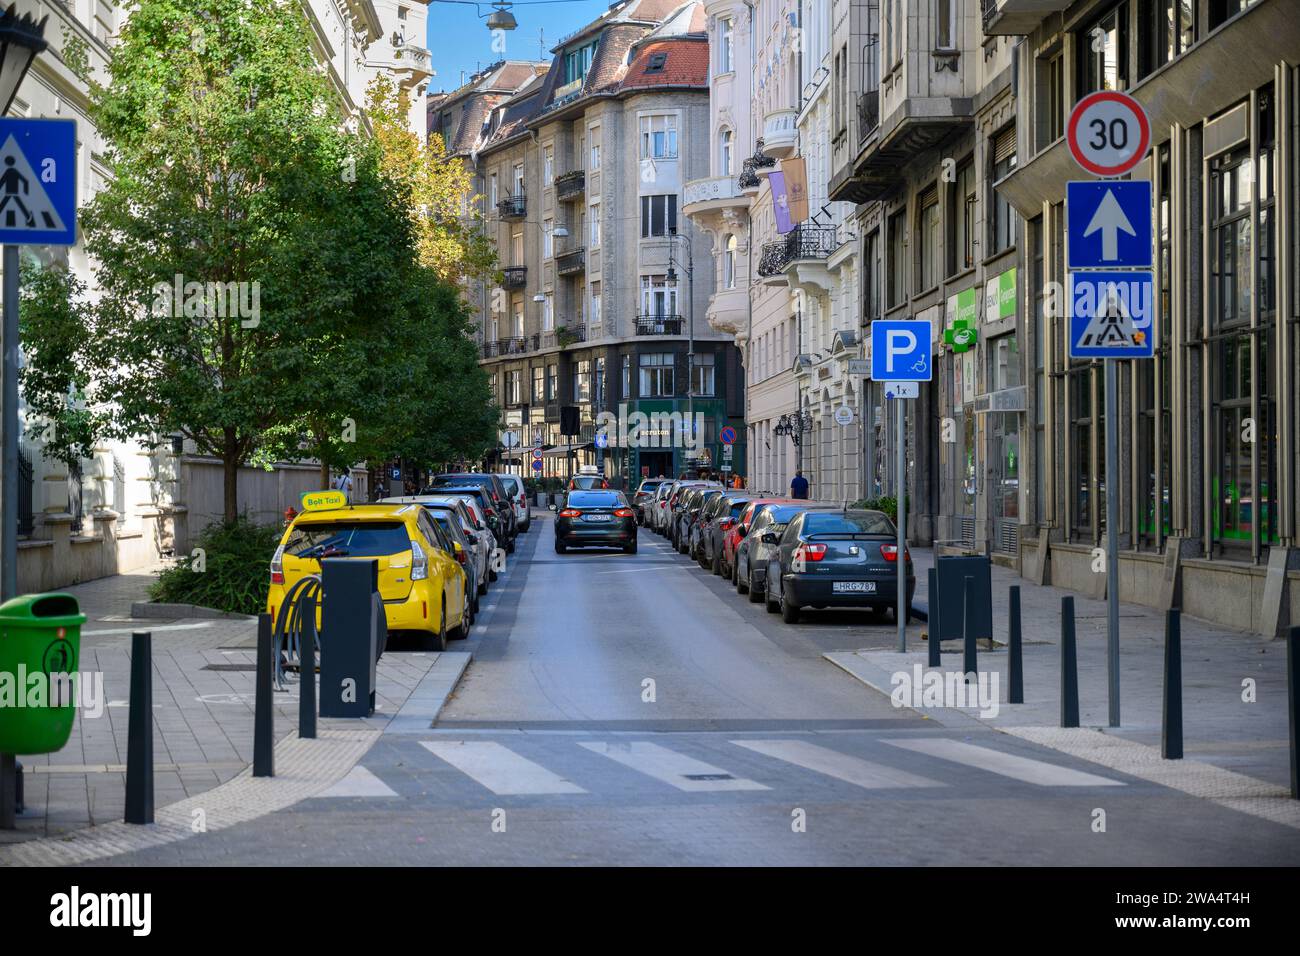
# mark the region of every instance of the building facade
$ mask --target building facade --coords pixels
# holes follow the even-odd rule
[[[709,173],[708,42],[700,3],[635,0],[617,6],[561,42],[548,69],[486,113],[473,163],[477,191],[503,267],[501,286],[481,289],[476,325],[483,362],[503,413],[503,432],[521,436],[522,449],[502,448],[501,458],[523,474],[564,477],[583,465],[596,465],[619,483],[698,469],[741,471],[743,440],[728,453],[721,434],[729,425],[743,435],[743,372],[735,345],[705,320],[715,278],[709,238],[681,213],[685,185]],[[530,467],[537,447],[542,468]]]

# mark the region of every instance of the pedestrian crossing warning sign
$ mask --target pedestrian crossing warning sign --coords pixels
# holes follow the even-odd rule
[[[0,243],[16,245],[73,245],[76,240],[76,125],[74,120],[0,119]]]
[[[1152,278],[1148,271],[1129,272],[1089,272],[1071,273],[1069,298],[1071,335],[1069,353],[1072,358],[1150,358],[1154,353]]]

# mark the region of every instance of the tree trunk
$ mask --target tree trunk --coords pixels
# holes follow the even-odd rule
[[[224,516],[226,523],[232,523],[238,518],[238,492],[237,485],[240,460],[239,460],[237,435],[234,428],[225,428],[224,433],[222,462],[223,468],[223,484]]]
[[[320,482],[322,490],[327,490],[331,487],[330,478],[330,470],[328,464],[322,460],[320,467]]]

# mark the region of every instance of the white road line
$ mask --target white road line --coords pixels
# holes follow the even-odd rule
[[[88,630],[81,630],[81,637],[102,635],[129,634],[136,632],[155,632],[189,630],[207,628],[212,626],[212,621],[207,621],[181,625],[151,625],[143,620],[138,626],[127,628]]]
[[[819,746],[803,740],[789,739],[754,740],[731,740],[735,745],[868,789],[910,788],[919,787],[943,787],[944,783]]]
[[[580,746],[668,784],[680,790],[690,792],[715,791],[766,790],[771,789],[752,780],[735,777],[722,769],[652,743],[643,741],[625,742],[581,742]]]
[[[319,795],[323,798],[362,797],[398,797],[397,793],[365,767],[357,765],[347,775]]]
[[[1024,782],[1045,786],[1125,786],[1123,782],[1033,759],[1013,755],[987,748],[943,738],[920,738],[908,740],[887,740],[881,741],[890,745],[976,768]]]
[[[499,743],[486,741],[421,741],[422,746],[491,791],[499,795],[574,794],[587,793],[584,789],[539,765],[516,754]]]

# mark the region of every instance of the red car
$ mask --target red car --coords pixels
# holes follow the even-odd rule
[[[763,505],[795,503],[795,499],[777,497],[752,499],[748,503],[736,521],[726,528],[723,540],[721,563],[722,576],[729,579],[734,579],[736,548],[746,535],[755,510]]]

